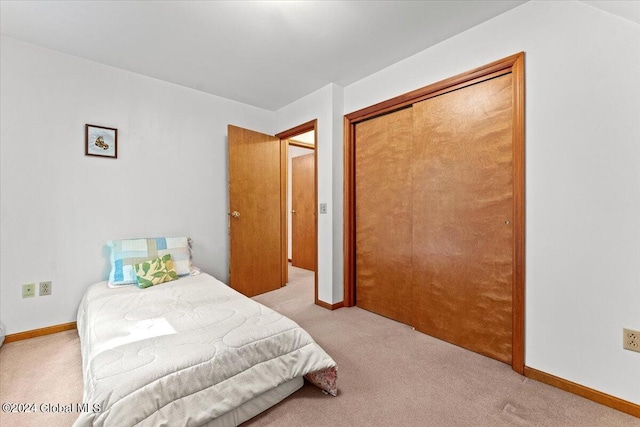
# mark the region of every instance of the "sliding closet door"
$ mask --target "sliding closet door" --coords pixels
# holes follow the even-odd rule
[[[512,76],[508,74],[414,104],[413,183],[413,324],[417,330],[507,363],[512,360],[512,315],[513,207]]]
[[[357,306],[405,323],[410,323],[411,316],[412,234],[412,171],[411,167],[413,122],[411,107],[396,112],[374,118],[357,124],[355,135],[355,167],[356,183],[355,200],[356,218],[355,225]]]

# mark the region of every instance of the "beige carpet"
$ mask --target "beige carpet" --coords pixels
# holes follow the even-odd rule
[[[357,308],[340,309],[333,312],[313,305],[313,274],[292,267],[289,286],[254,298],[288,316],[310,332],[339,365],[339,395],[335,397],[326,396],[312,386],[306,385],[280,404],[244,424],[244,426],[487,426],[617,426],[640,426],[638,419],[544,384],[524,378],[513,372],[509,366],[414,331],[409,327]],[[0,348],[0,402],[67,404],[82,402],[81,363],[77,331],[68,332],[7,344]],[[78,414],[38,413],[25,414],[0,414],[0,426],[69,426]]]

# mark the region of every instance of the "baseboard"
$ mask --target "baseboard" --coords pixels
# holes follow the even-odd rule
[[[334,304],[330,304],[325,302],[318,299],[315,299],[315,304],[326,309],[333,310],[344,307],[344,301],[339,302]]]
[[[77,322],[71,322],[69,323],[61,324],[33,330],[7,335],[5,338],[4,343],[8,343],[37,337],[56,333],[69,330],[77,329]]]
[[[533,379],[580,396],[606,406],[631,415],[640,418],[640,405],[624,400],[615,397],[599,391],[595,390],[556,376],[525,366],[524,371],[525,377]]]

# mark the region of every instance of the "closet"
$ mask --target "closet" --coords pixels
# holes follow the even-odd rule
[[[376,313],[413,326],[416,330],[512,365],[517,372],[523,361],[522,349],[523,237],[523,131],[522,126],[523,84],[521,70],[514,69],[523,58],[521,54],[465,74],[436,85],[414,100],[396,105],[390,102],[384,112],[367,111],[347,118],[347,177],[348,181],[346,266],[352,283],[345,301]]]

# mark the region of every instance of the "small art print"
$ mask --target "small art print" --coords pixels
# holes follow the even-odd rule
[[[117,158],[117,129],[87,124],[86,125],[86,141],[85,154],[89,156],[96,156],[112,158]]]

